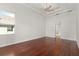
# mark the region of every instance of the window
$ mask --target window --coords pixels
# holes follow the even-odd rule
[[[4,11],[0,11],[0,35],[5,34],[14,34],[15,24],[15,17],[14,13]]]

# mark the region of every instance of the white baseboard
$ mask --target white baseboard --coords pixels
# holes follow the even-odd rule
[[[60,37],[63,39],[69,40],[78,41],[76,39],[70,38]],[[47,36],[45,37],[50,37],[55,38],[55,36]]]
[[[27,39],[19,41],[17,41],[13,42],[0,45],[0,47],[4,47],[15,44],[22,43],[23,42],[32,40],[44,37],[45,36],[38,36],[40,37],[29,38],[29,40]]]
[[[17,41],[13,42],[0,45],[0,47],[3,47],[11,45],[16,44],[23,42],[28,41],[40,38],[45,37],[53,37],[54,38],[56,36],[38,36],[40,37],[29,38],[25,40]],[[63,38],[61,39],[65,39],[69,40],[71,39]],[[76,41],[74,38],[73,41]],[[79,48],[79,44],[77,44],[78,46]],[[29,39],[30,40],[28,40],[28,39]]]

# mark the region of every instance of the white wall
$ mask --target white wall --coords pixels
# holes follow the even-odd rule
[[[77,15],[76,26],[76,32],[77,38],[76,36],[77,40],[78,47],[79,49],[79,4],[77,4]]]
[[[47,17],[47,20],[46,20],[46,36],[49,36],[49,37],[55,37],[55,24],[58,24],[59,21],[61,21],[61,26],[60,26],[60,30],[59,30],[61,35],[61,38],[64,38],[64,39],[69,39],[69,40],[76,40],[76,23],[75,23],[76,22],[75,19],[76,19],[76,16],[75,16],[75,11],[73,10],[73,12],[70,12],[70,13],[64,13],[64,14],[60,14],[60,15],[53,16],[52,15]],[[58,29],[59,29],[59,28]]]
[[[15,30],[15,34],[9,35],[11,34],[7,35],[0,35],[0,47],[12,44],[17,43],[24,41],[26,41],[37,38],[42,37],[44,36],[45,30],[44,32],[45,28],[44,29],[45,26],[44,21],[42,16],[40,15],[39,15],[30,9],[20,4],[0,4],[0,10],[2,10],[6,11],[4,10],[15,13],[16,18],[15,23],[15,28],[16,26]]]
[[[16,36],[16,43],[18,41],[19,42],[26,41],[32,39],[43,37],[45,32],[45,27],[44,29],[45,26],[44,21],[45,23],[44,18],[44,17],[40,15],[39,15],[35,12],[28,8],[24,6],[19,4],[19,5],[16,6],[16,26],[15,30]]]

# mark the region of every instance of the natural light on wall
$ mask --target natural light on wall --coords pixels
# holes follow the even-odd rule
[[[0,11],[0,35],[7,34],[14,34],[15,24],[15,14],[10,12],[4,11]]]

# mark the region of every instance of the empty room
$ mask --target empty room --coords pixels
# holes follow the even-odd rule
[[[79,35],[78,37],[79,33],[79,4],[77,3],[0,3],[0,56],[79,56]]]

